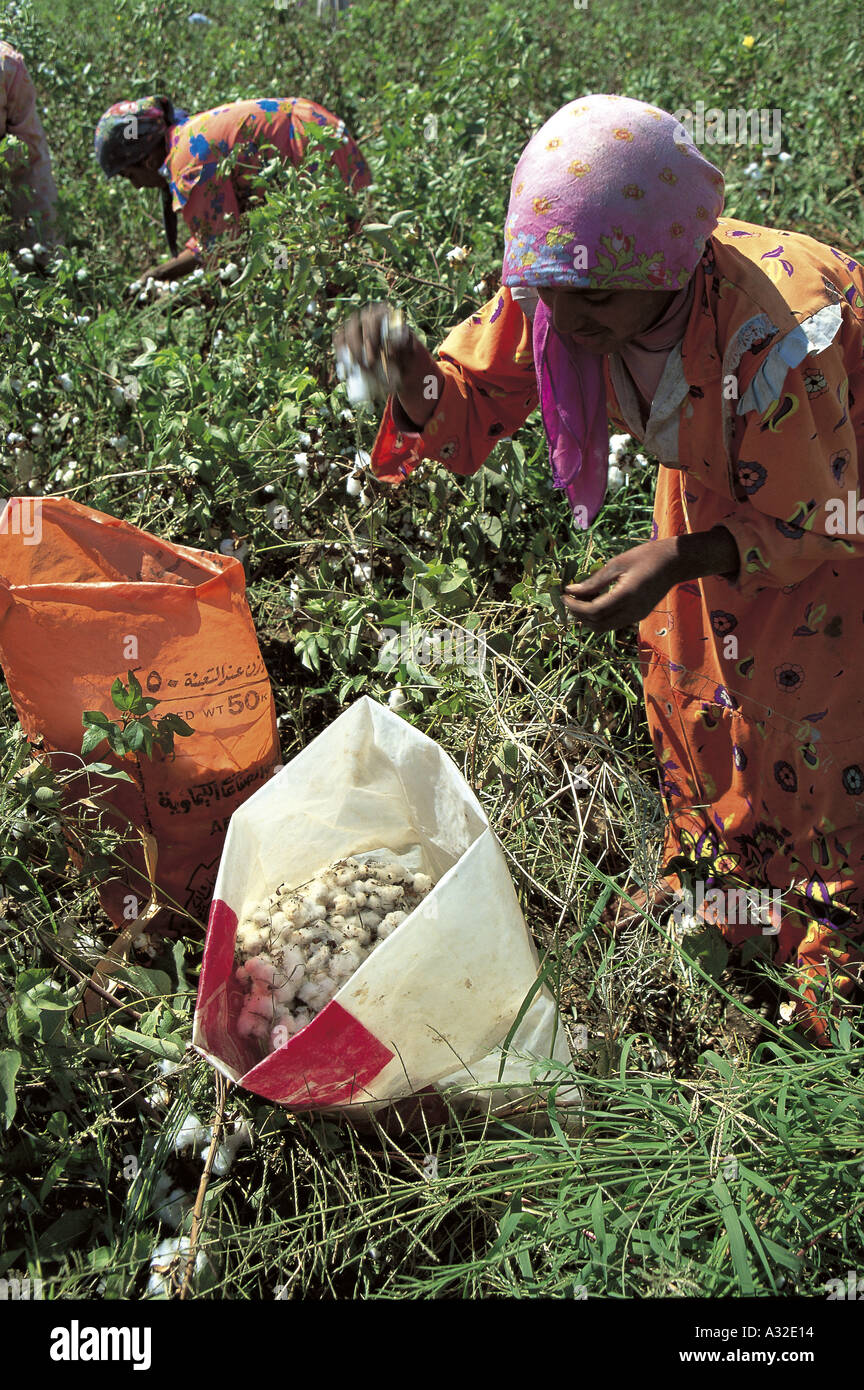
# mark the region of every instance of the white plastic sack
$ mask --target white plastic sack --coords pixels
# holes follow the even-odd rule
[[[481,806],[451,759],[429,738],[377,702],[362,697],[232,814],[211,907],[193,1034],[194,1045],[218,1070],[253,1092],[294,1109],[330,1109],[389,1102],[437,1085],[440,1089],[484,1088],[499,1081],[502,1045],[537,980],[539,960],[521,912],[505,858]],[[339,858],[377,854],[431,875],[435,887],[390,937],[381,942],[320,1013],[276,1051],[266,1054],[263,1043],[236,1033],[243,993],[234,976],[235,934],[248,906],[259,903],[279,887],[296,888]],[[497,1101],[515,1099],[512,1087],[527,1087],[538,1070],[532,1059],[550,1058],[566,1066],[571,1056],[552,995],[543,987],[537,991],[509,1045],[502,1079],[512,1089]],[[579,1093],[562,1083],[557,1103],[574,1103]],[[561,1082],[560,1065],[546,1079]]]

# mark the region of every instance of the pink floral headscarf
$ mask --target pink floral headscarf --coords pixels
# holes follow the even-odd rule
[[[669,114],[637,100],[611,95],[591,95],[566,105],[547,121],[525,148],[514,173],[506,225],[502,285],[550,288],[684,290],[723,209],[724,176],[701,154],[682,124]],[[566,490],[575,514],[584,507],[592,523],[604,501],[608,466],[608,431],[602,358],[561,337],[552,327],[550,313],[541,302],[534,317],[534,358],[555,486]]]

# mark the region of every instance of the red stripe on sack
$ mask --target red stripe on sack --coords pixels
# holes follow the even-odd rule
[[[240,1084],[267,1099],[297,1109],[316,1108],[362,1102],[370,1098],[364,1090],[395,1055],[361,1023],[334,999],[302,1030],[242,1077]]]
[[[236,913],[224,900],[213,899],[210,909],[195,1012],[203,1034],[205,1050],[220,1059],[241,1074],[254,1065],[257,1051],[254,1041],[238,1038],[235,1027],[242,1007],[243,990],[234,977],[234,952],[238,917]]]

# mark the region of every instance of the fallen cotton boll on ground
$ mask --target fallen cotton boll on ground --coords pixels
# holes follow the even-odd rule
[[[213,1172],[220,1176],[226,1175],[232,1164],[239,1148],[244,1145],[252,1146],[251,1134],[248,1124],[244,1122],[231,1134],[224,1138],[217,1148],[213,1164]],[[206,1163],[206,1155],[202,1155],[202,1161]]]
[[[376,947],[402,924],[434,886],[431,876],[403,868],[400,863],[369,858],[345,858],[319,871],[315,877],[297,889],[278,888],[265,902],[249,904],[241,915],[235,939],[235,979],[245,992],[237,1026],[238,1036],[257,1040],[266,1052],[277,1050],[321,1011]]]
[[[203,1125],[191,1111],[185,1118],[175,1137],[173,1146],[176,1153],[181,1154],[190,1148],[193,1152],[209,1143],[212,1136],[212,1128]]]
[[[177,1184],[165,1173],[160,1173],[153,1187],[151,1195],[151,1203],[153,1214],[159,1221],[175,1230],[179,1230],[187,1213],[193,1207],[193,1200],[190,1194]]]
[[[150,1273],[147,1289],[148,1296],[167,1299],[180,1289],[192,1245],[188,1236],[180,1236],[164,1240],[155,1247],[150,1258]],[[190,1283],[193,1288],[205,1272],[212,1274],[213,1268],[204,1251],[198,1250]]]

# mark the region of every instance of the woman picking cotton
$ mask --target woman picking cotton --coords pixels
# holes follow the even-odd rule
[[[794,1015],[818,1042],[826,1042],[830,997],[849,994],[861,979],[864,899],[864,704],[854,666],[864,593],[864,546],[854,521],[838,524],[840,500],[859,493],[859,454],[864,440],[864,276],[854,260],[806,236],[722,218],[724,180],[671,115],[633,99],[595,94],[561,108],[529,142],[515,170],[507,218],[501,292],[446,337],[435,361],[415,337],[381,352],[386,309],[376,305],[349,321],[337,346],[367,364],[385,362],[393,390],[371,459],[377,476],[397,484],[425,457],[440,461],[457,474],[474,474],[500,436],[512,434],[540,403],[555,486],[566,493],[577,525],[591,525],[601,511],[607,484],[609,422],[634,436],[659,460],[652,540],[627,549],[584,582],[567,587],[564,602],[577,620],[600,633],[638,623],[645,699],[667,814],[666,877],[712,890],[743,888],[776,894],[781,906],[768,927],[729,912],[717,922],[731,944],[762,933],[775,944],[775,961],[798,967]]]
[[[21,141],[20,152],[13,156],[4,141],[3,155],[11,167],[8,173],[9,210],[21,236],[52,244],[59,240],[56,225],[57,188],[53,177],[46,135],[37,111],[35,89],[22,55],[8,43],[0,40],[0,141],[11,135]]]
[[[115,103],[101,118],[96,128],[95,150],[106,176],[122,175],[138,188],[151,187],[161,189],[164,226],[172,258],[146,273],[156,281],[174,281],[188,274],[215,250],[221,237],[237,237],[242,216],[262,197],[258,180],[263,166],[275,157],[297,168],[303,162],[309,141],[306,126],[330,127],[339,141],[332,157],[346,185],[355,193],[372,182],[360,150],[339,119],[316,103],[297,98],[236,101],[190,117],[164,96]],[[181,214],[191,233],[181,253],[177,239],[177,212]]]

